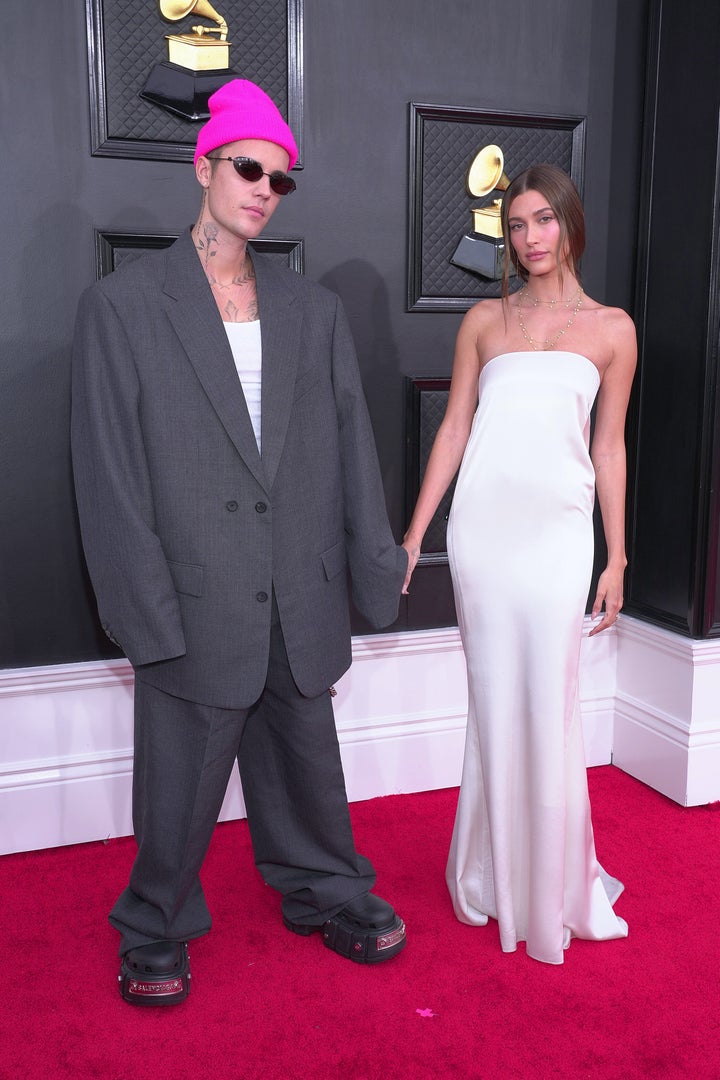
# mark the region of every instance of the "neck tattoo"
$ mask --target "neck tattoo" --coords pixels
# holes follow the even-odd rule
[[[539,343],[528,333],[523,316],[523,301],[526,295],[533,302],[533,306],[537,307],[539,303],[545,303],[550,305],[553,310],[555,303],[562,302],[568,310],[573,302],[573,297],[567,301],[544,301],[531,297],[527,292],[527,287],[523,286],[518,294],[518,300],[517,309],[519,325],[524,338],[533,351],[551,351],[561,338],[573,324],[583,302],[584,293],[581,287],[575,299],[572,312],[566,324],[559,329],[551,338],[546,338]]]
[[[242,286],[250,284],[254,281],[254,274],[251,259],[246,255],[241,268],[237,275],[231,281],[224,283],[217,281],[212,273],[209,269],[206,270],[209,282],[212,288],[227,289],[236,286]]]
[[[203,192],[203,204],[200,218],[193,230],[195,245],[202,262],[209,283],[211,288],[226,289],[236,286],[243,286],[254,282],[255,278],[252,262],[246,250],[239,272],[228,283],[221,283],[215,277],[211,267],[211,260],[217,255],[220,245],[218,228],[213,222],[203,222],[202,217],[205,206],[206,192]]]

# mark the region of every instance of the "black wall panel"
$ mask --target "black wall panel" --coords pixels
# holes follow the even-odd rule
[[[303,170],[297,174],[298,190],[272,219],[271,236],[303,238],[305,273],[340,292],[352,323],[377,439],[391,520],[398,539],[405,528],[405,378],[449,376],[459,313],[407,312],[408,106],[411,101],[484,109],[587,117],[585,198],[590,243],[583,274],[589,293],[630,308],[632,297],[643,61],[645,0],[514,0],[501,6],[458,0],[440,6],[436,0],[369,0],[352,4],[336,0],[305,0]],[[178,232],[194,220],[199,200],[192,167],[188,162],[92,157],[85,12],[82,0],[24,4],[21,20],[7,20],[3,30],[0,101],[3,128],[1,229],[3,238],[0,343],[0,667],[17,667],[94,659],[115,654],[99,629],[80,549],[73,499],[68,446],[69,350],[79,292],[95,278],[95,231],[161,234]],[[445,625],[454,619],[446,567],[427,566],[402,607],[398,628]]]
[[[701,0],[689,6],[673,0],[653,0],[650,24],[637,314],[642,348],[636,390],[637,446],[634,477],[627,609],[650,621],[698,638],[720,632],[720,609],[717,590],[718,528],[718,312],[719,231],[718,124],[720,117],[720,7],[712,0]],[[683,158],[692,163],[682,176]]]

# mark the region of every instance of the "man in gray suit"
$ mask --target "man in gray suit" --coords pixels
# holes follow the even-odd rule
[[[174,1004],[189,992],[188,940],[208,932],[211,920],[198,876],[236,758],[239,765],[256,864],[264,880],[281,893],[284,926],[301,935],[322,929],[324,945],[353,960],[375,963],[396,955],[405,944],[405,926],[388,903],[371,893],[376,878],[370,862],[355,851],[331,701],[331,686],[351,664],[347,570],[358,609],[379,629],[396,619],[407,557],[391,536],[370,422],[346,318],[336,295],[248,249],[295,183],[288,173],[298,158],[292,133],[268,95],[247,80],[232,80],[210,98],[210,119],[199,135],[194,165],[203,196],[198,222],[169,248],[131,261],[86,291],[79,306],[73,364],[72,446],[83,542],[103,627],[124,651],[135,669],[135,737],[133,818],[138,850],[129,883],[109,917],[121,935],[121,993],[136,1004]]]

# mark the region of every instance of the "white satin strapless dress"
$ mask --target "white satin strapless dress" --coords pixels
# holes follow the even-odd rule
[[[459,625],[467,663],[469,708],[462,780],[446,875],[457,919],[472,925],[486,925],[489,916],[498,920],[502,950],[513,951],[524,940],[529,956],[558,965],[572,937],[602,940],[627,936],[627,925],[611,908],[624,886],[603,871],[595,855],[578,693],[578,673],[583,620],[592,571],[594,472],[589,453],[590,413],[600,383],[598,370],[588,359],[574,352],[512,352],[495,357],[483,367],[479,382],[479,402],[457,482],[448,525],[448,547]]]

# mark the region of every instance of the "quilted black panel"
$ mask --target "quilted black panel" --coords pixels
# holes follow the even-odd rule
[[[155,249],[168,247],[178,237],[174,235],[162,234],[120,233],[95,231],[97,275],[98,279],[113,271],[129,258],[134,258],[143,253]],[[282,265],[302,273],[304,268],[303,239],[275,239],[264,237],[249,242],[252,248]]]
[[[421,484],[436,434],[445,413],[449,391],[445,390],[429,390],[422,393],[420,399],[420,426],[418,452],[419,456],[419,480]],[[455,485],[454,480],[441,501],[427,529],[422,546],[423,553],[443,553],[447,550],[446,535],[447,521]]]
[[[410,168],[419,167],[421,175],[414,177],[414,196],[411,200],[411,234],[409,306],[444,310],[444,302],[454,309],[467,308],[479,298],[500,296],[500,285],[450,263],[461,236],[472,229],[471,209],[489,204],[500,194],[496,192],[478,200],[467,193],[466,179],[469,166],[479,150],[489,144],[498,144],[504,153],[505,171],[510,179],[532,164],[547,162],[559,165],[581,186],[582,120],[567,122],[558,118],[558,126],[553,126],[552,118],[525,118],[526,122],[485,119],[479,123],[466,119],[464,110],[457,110],[458,120],[440,107],[411,106],[414,145]]]
[[[92,108],[95,114],[96,151],[122,156],[165,157],[163,145],[188,148],[188,158],[196,138],[200,122],[186,121],[138,97],[153,66],[167,59],[166,34],[187,32],[196,23],[215,24],[205,17],[191,13],[183,19],[171,22],[161,17],[158,0],[86,0],[90,59],[92,71],[91,88],[95,88]],[[289,55],[288,9],[302,7],[294,0],[233,0],[219,0],[213,6],[229,25],[230,68],[240,76],[259,83],[273,99],[284,116],[288,118],[291,59],[296,62],[300,59]],[[132,154],[133,142],[140,153]],[[114,141],[121,147],[113,150]]]
[[[407,440],[406,475],[406,510],[408,522],[414,508],[436,434],[445,414],[450,384],[450,378],[408,378],[406,382],[407,388],[407,413],[406,418]],[[426,531],[422,546],[422,561],[446,562],[446,535],[447,521],[455,485],[454,481],[441,502]]]

